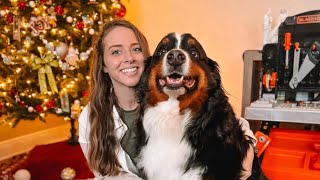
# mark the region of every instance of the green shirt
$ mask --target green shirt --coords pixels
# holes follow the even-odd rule
[[[125,124],[127,125],[128,129],[125,134],[121,141],[121,145],[122,147],[131,158],[134,163],[136,164],[135,158],[138,156],[137,145],[137,128],[136,124],[139,112],[139,108],[134,109],[136,110],[126,111],[123,110],[123,115],[122,119]]]

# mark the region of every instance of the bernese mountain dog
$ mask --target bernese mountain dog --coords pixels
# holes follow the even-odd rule
[[[141,104],[141,115],[139,124],[140,140],[140,151],[138,159],[138,167],[142,170],[145,179],[152,180],[202,180],[206,179],[219,180],[233,180],[240,179],[243,161],[246,156],[250,141],[246,139],[233,110],[223,89],[217,63],[208,58],[201,44],[190,34],[170,33],[161,40],[152,57],[146,63],[145,73],[142,77],[137,89],[138,98]]]

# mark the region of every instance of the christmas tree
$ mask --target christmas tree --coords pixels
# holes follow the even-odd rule
[[[90,59],[92,52],[92,42],[104,23],[111,20],[116,17],[120,18],[124,17],[126,10],[119,0],[1,0],[0,5],[0,55],[0,125],[8,123],[9,125],[16,126],[20,120],[32,120],[38,118],[44,122],[46,113],[53,113],[67,117],[70,117],[70,107],[73,102],[79,103],[83,106],[88,102],[89,71]]]

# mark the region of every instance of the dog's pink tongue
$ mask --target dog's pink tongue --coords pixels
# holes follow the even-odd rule
[[[183,76],[182,76],[179,78],[171,78],[167,76],[166,79],[167,83],[170,84],[182,84],[183,82]]]

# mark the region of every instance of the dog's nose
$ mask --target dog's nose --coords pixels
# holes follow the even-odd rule
[[[186,57],[181,50],[172,50],[167,56],[167,60],[168,64],[172,66],[177,67],[184,63],[186,59]]]

